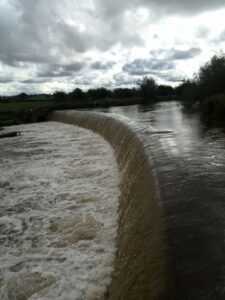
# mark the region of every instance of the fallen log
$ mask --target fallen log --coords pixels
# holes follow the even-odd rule
[[[0,138],[15,137],[19,135],[21,135],[21,133],[16,131],[12,131],[14,132],[9,132],[0,134]]]

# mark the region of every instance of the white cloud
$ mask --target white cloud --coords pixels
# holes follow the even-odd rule
[[[21,90],[21,86],[25,88],[25,84],[29,85],[28,90],[32,89],[40,91],[54,90],[60,82],[60,88],[67,90],[71,89],[72,84],[79,83],[81,87],[93,87],[103,85],[120,84],[119,78],[123,83],[136,82],[132,76],[141,76],[145,74],[154,74],[158,78],[162,78],[169,83],[184,76],[190,76],[205,62],[214,54],[225,46],[224,32],[225,26],[224,11],[225,5],[224,0],[192,0],[188,1],[180,0],[122,0],[91,0],[83,1],[63,0],[59,1],[51,0],[12,0],[8,1],[0,0],[0,34],[1,38],[0,49],[0,93],[16,92]],[[124,74],[120,78],[116,74]],[[89,79],[85,79],[88,73]],[[206,25],[210,22],[210,27]]]

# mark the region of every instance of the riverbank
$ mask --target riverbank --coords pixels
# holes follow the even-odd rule
[[[143,103],[143,99],[140,97],[109,98],[92,101],[68,101],[57,103],[52,96],[41,100],[40,98],[29,100],[4,102],[0,102],[0,126],[6,126],[23,124],[42,121],[45,121],[49,112],[54,110],[77,109],[110,108],[108,107],[134,105]],[[176,97],[171,95],[169,96],[161,96],[150,102],[155,103],[163,101],[174,101]]]
[[[225,128],[225,94],[218,94],[205,99],[203,101],[191,100],[193,101],[187,100],[182,100],[181,102],[183,106],[184,111],[188,112],[189,113],[196,113],[200,116],[201,120],[206,126],[213,127],[221,127]]]
[[[30,123],[34,122],[45,121],[49,112],[54,110],[77,109],[103,107],[101,108],[115,106],[133,105],[141,103],[141,97],[131,97],[129,98],[109,98],[103,99],[96,101],[67,101],[59,103],[55,103],[54,99],[45,101],[36,100],[30,101],[19,101],[7,103],[5,102],[0,102],[0,127]]]

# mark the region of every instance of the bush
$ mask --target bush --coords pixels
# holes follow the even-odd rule
[[[80,102],[85,100],[85,93],[79,88],[77,88],[71,92],[68,96],[70,100],[75,101],[76,101]]]
[[[90,99],[94,101],[100,100],[102,99],[106,99],[112,96],[112,92],[111,91],[104,88],[99,88],[95,89],[89,89],[87,93]]]
[[[55,92],[53,96],[55,101],[57,104],[61,104],[65,103],[66,99],[67,101],[67,97],[66,93],[65,93],[61,91],[56,91],[58,92]]]
[[[137,89],[133,88],[134,89],[126,88],[116,88],[118,89],[114,89],[113,93],[113,97],[116,98],[123,98],[138,97],[139,95],[139,91]]]
[[[157,85],[154,79],[150,77],[151,78],[145,77],[144,77],[142,81],[140,83],[140,90],[143,101],[146,102],[152,101],[156,99],[157,95]]]
[[[202,103],[201,108],[201,114],[204,120],[206,120],[211,123],[221,124],[225,124],[225,94],[219,94],[208,98]]]
[[[202,92],[202,98],[205,98],[216,94],[223,93],[225,92],[225,58],[224,54],[219,55],[221,56],[214,55],[210,61],[200,68],[199,72],[196,77],[196,81],[197,85],[201,88]]]
[[[158,97],[161,97],[174,95],[174,91],[175,92],[173,87],[166,85],[159,85],[157,88],[157,93]]]
[[[194,101],[203,101],[211,96],[223,93],[225,93],[225,58],[224,53],[220,55],[216,55],[211,58],[211,60],[201,67],[199,71],[195,76],[194,80],[188,80],[184,82],[176,88],[176,95],[181,98],[185,100]]]

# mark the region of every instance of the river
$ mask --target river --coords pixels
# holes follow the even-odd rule
[[[98,110],[128,117],[139,124],[142,129],[140,131],[149,154],[153,159],[153,163],[157,173],[160,187],[164,220],[165,240],[171,285],[171,299],[215,299],[219,300],[225,299],[225,133],[222,129],[208,128],[202,124],[197,114],[186,114],[180,103],[175,101],[161,102],[152,105],[144,106],[139,105],[122,107],[114,107],[107,109],[98,109]]]
[[[70,125],[52,122],[45,122],[12,126],[7,130],[22,132],[18,137],[0,139],[0,146],[0,290],[0,300],[41,300],[78,300],[103,299],[111,280],[116,248],[117,213],[119,194],[119,179],[117,166],[113,151],[110,145],[98,135],[85,129]]]

